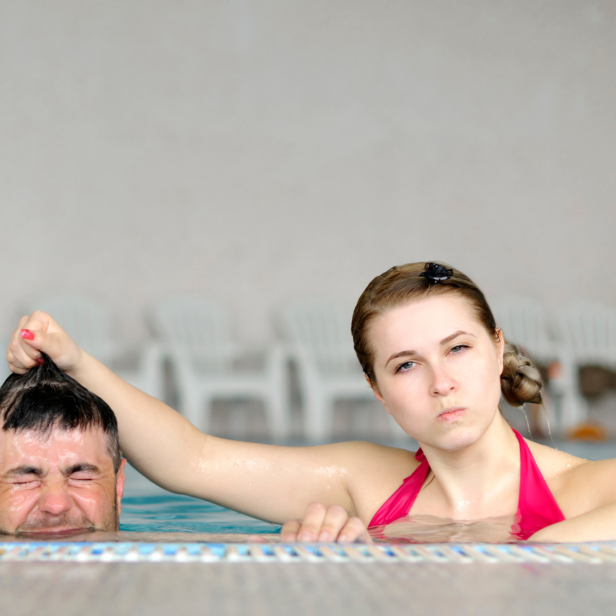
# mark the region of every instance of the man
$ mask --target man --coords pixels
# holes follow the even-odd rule
[[[51,534],[55,536],[96,531],[118,531],[124,481],[124,461],[120,454],[117,423],[114,413],[104,401],[57,368],[50,359],[43,355],[43,361],[23,375],[11,374],[0,389],[0,534]]]

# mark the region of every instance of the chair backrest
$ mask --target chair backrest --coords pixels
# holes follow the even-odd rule
[[[101,360],[105,361],[110,348],[110,330],[109,315],[106,309],[94,300],[83,296],[74,295],[44,297],[34,301],[25,307],[29,315],[36,310],[44,311],[54,318],[58,323],[73,339],[84,350]]]
[[[491,307],[498,326],[502,329],[506,340],[518,345],[534,359],[539,362],[549,362],[557,359],[556,345],[549,334],[547,316],[543,306],[532,298],[512,296],[491,302]]]
[[[193,358],[198,359],[205,369],[209,371],[227,370],[230,366],[231,358],[231,341],[228,320],[222,309],[216,304],[205,298],[189,296],[168,299],[157,304],[150,311],[151,322],[156,335],[171,347],[190,354]]]
[[[320,369],[327,371],[346,371],[359,366],[355,357],[350,329],[351,315],[341,307],[331,303],[312,300],[289,305],[279,313],[279,326],[286,341],[299,348],[315,360]]]
[[[571,352],[577,363],[616,365],[616,309],[604,304],[596,302],[579,302],[565,307],[559,313],[558,324],[560,332],[567,349]]]

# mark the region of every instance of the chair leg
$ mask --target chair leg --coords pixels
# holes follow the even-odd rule
[[[275,345],[270,351],[267,358],[267,362],[266,371],[268,375],[269,389],[264,397],[265,412],[267,417],[269,432],[276,439],[283,439],[289,436],[289,422],[288,407],[289,399],[287,369],[287,356],[283,348]]]
[[[164,395],[164,390],[163,386],[164,380],[164,371],[163,369],[164,355],[162,347],[156,343],[149,343],[143,351],[140,366],[140,371],[144,385],[144,392],[162,401]]]
[[[200,423],[196,425],[200,430],[206,434],[210,432],[211,428],[211,421],[212,409],[214,400],[214,396],[208,394],[204,394],[201,398],[201,403],[200,408],[201,416]]]
[[[562,401],[562,407],[560,421],[562,431],[571,428],[586,420],[588,416],[588,403],[581,393],[581,388],[578,367],[572,357],[564,357],[562,361],[563,374],[561,387],[563,392]]]
[[[289,436],[289,419],[286,407],[284,392],[279,389],[268,392],[270,393],[264,397],[265,412],[267,417],[269,431],[275,439],[283,439]]]
[[[305,423],[306,431],[306,435],[308,439],[316,441],[321,441],[326,439],[331,436],[334,400],[325,395],[322,391],[313,389],[307,397]]]
[[[185,388],[181,393],[181,414],[196,427],[201,430],[203,429],[203,396],[199,395],[195,389],[191,389]]]

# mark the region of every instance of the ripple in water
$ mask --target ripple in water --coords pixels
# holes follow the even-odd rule
[[[404,543],[446,543],[450,542],[463,543],[511,543],[520,541],[521,537],[516,534],[514,528],[517,524],[516,516],[506,516],[489,518],[478,520],[456,520],[426,515],[418,515],[402,518],[388,525],[375,527],[369,530],[371,535],[375,540]]]

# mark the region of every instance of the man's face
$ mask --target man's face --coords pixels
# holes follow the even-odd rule
[[[116,476],[107,447],[107,435],[99,428],[84,430],[63,430],[54,428],[47,434],[31,431],[17,432],[0,430],[0,533],[68,533],[72,531],[118,531],[120,507],[124,484],[124,459]]]

